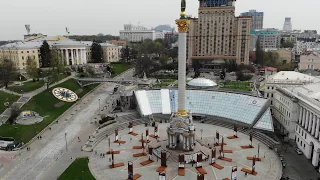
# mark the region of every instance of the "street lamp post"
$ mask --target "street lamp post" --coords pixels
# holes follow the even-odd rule
[[[260,146],[260,143],[258,143],[258,154],[257,155],[259,159]]]
[[[101,110],[100,107],[100,97],[99,100],[99,109],[98,113],[99,115]]]
[[[65,139],[66,147],[66,151],[68,151],[67,138],[67,132],[65,132]]]
[[[203,129],[200,129],[201,135],[201,139],[202,141],[202,137]]]

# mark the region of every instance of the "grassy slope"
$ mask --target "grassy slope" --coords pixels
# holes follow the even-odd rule
[[[27,92],[33,91],[37,89],[42,87],[44,84],[44,80],[42,80],[35,82],[32,81],[26,82],[22,85],[24,86],[12,86],[8,88],[10,90],[18,93],[22,93],[21,92],[22,89],[24,93]]]
[[[64,112],[70,107],[71,107],[73,103],[69,103],[65,102],[63,106],[56,108],[54,105],[61,101],[53,96],[51,92],[54,87],[35,96],[26,104],[22,108],[22,110],[31,110],[39,113],[42,117],[46,118],[40,123],[32,125],[17,125],[5,124],[0,127],[0,136],[8,137],[12,137],[17,140],[21,140],[26,143],[34,137],[38,133],[47,126]],[[57,87],[62,87],[67,88],[75,92],[77,90],[81,88],[74,80],[70,79],[56,86]],[[77,96],[81,97],[100,84],[93,84],[83,88],[83,91]]]
[[[6,102],[9,102],[9,105],[13,105],[11,104],[15,102],[19,99],[19,96],[11,94],[1,91],[0,92],[0,114],[4,112],[7,107],[3,104]]]
[[[78,158],[62,173],[58,179],[59,180],[95,180],[95,179],[91,173],[88,166],[88,158]]]
[[[124,64],[111,64],[112,71],[114,72],[112,75],[112,77],[114,77],[120,74],[129,69],[130,69],[130,65],[126,63],[122,63]]]
[[[223,88],[227,89],[242,90],[251,91],[250,83],[248,82],[226,82],[225,84],[224,82],[224,86]]]

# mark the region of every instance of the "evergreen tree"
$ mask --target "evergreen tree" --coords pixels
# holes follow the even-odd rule
[[[95,41],[93,41],[91,48],[91,61],[94,63],[102,63],[103,61],[103,50],[100,44]]]
[[[121,59],[125,62],[129,62],[131,57],[131,51],[128,45],[127,45],[121,49]]]
[[[50,67],[51,63],[51,52],[49,44],[48,45],[47,41],[44,41],[41,47],[40,48],[40,55],[41,63],[41,67]]]
[[[261,66],[265,65],[264,64],[264,52],[260,45],[260,39],[258,38],[256,42],[256,58],[257,64],[259,64]]]

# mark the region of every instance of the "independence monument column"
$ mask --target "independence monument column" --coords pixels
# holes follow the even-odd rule
[[[186,0],[181,0],[181,6],[180,19],[175,20],[178,27],[179,34],[178,39],[178,110],[177,115],[183,116],[187,116],[186,105],[186,53],[186,47],[187,39],[186,41],[188,28],[190,22],[186,17],[185,8],[186,10]]]

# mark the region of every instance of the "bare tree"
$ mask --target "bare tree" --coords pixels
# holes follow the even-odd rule
[[[10,59],[3,57],[4,58],[0,59],[0,82],[1,80],[3,84],[4,82],[5,87],[8,88],[8,85],[11,80],[12,80],[13,74],[15,70],[14,64],[11,59]]]
[[[28,56],[27,59],[26,70],[27,74],[29,74],[34,80],[39,78],[38,67],[37,62],[36,62],[34,57],[30,56]]]
[[[54,71],[56,68],[58,75],[64,71],[66,63],[64,56],[57,50],[55,49],[53,49],[52,52],[51,67],[52,67]]]

